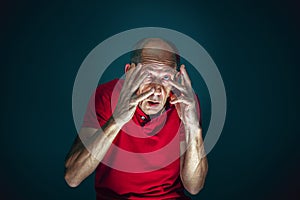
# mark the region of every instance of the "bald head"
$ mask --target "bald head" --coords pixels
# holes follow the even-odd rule
[[[136,63],[134,64],[141,63],[146,64],[150,63],[154,63],[167,65],[173,68],[173,67],[176,68],[179,63],[180,58],[179,57],[177,53],[178,52],[175,46],[171,43],[162,39],[158,38],[147,38],[138,42],[136,46],[136,50],[134,51],[132,55],[131,62]]]
[[[141,44],[140,45],[141,48],[147,48],[162,49],[168,51],[174,51],[176,50],[172,48],[169,42],[166,41],[160,38],[146,38],[148,39],[143,39]]]

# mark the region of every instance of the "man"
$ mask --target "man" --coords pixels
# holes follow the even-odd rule
[[[191,82],[183,64],[177,72],[176,68],[179,62],[179,57],[176,53],[176,48],[170,43],[158,38],[150,38],[140,41],[131,59],[131,64],[125,65],[126,80],[114,80],[98,87],[94,97],[90,101],[81,130],[66,159],[65,168],[65,180],[72,187],[76,187],[96,169],[95,187],[98,200],[105,199],[190,199],[184,195],[183,188],[192,194],[197,194],[203,187],[207,171],[207,161],[204,150],[198,104],[192,89]],[[133,152],[135,156],[128,156],[128,152]]]

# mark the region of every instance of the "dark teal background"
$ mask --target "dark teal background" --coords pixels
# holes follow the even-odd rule
[[[69,188],[64,181],[64,158],[71,145],[76,133],[71,107],[73,83],[78,69],[86,56],[94,47],[109,37],[122,31],[134,28],[151,26],[170,28],[181,32],[193,38],[205,48],[216,63],[223,78],[227,93],[228,109],[225,127],[219,140],[212,152],[208,155],[209,171],[204,189],[192,199],[226,200],[237,199],[255,200],[276,199],[300,199],[299,185],[300,173],[299,130],[298,126],[299,90],[297,86],[299,74],[299,5],[293,1],[257,1],[249,3],[245,1],[208,1],[124,1],[92,1],[81,3],[77,1],[62,2],[34,1],[9,1],[1,3],[1,115],[1,179],[0,183],[1,199],[47,200],[60,199],[84,200],[94,199],[93,177],[88,178],[76,189]],[[205,117],[209,117],[209,99],[202,93],[204,100]],[[204,119],[204,123],[209,124],[209,119]],[[122,71],[124,66],[119,66]]]

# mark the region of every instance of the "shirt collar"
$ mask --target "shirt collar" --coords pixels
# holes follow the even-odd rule
[[[135,114],[135,118],[138,123],[142,126],[143,126],[150,121],[151,121],[150,116],[144,113],[139,106],[137,106]]]

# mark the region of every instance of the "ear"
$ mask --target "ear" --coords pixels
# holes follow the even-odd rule
[[[125,66],[124,71],[125,69],[125,73],[130,69],[131,65],[127,63]]]

